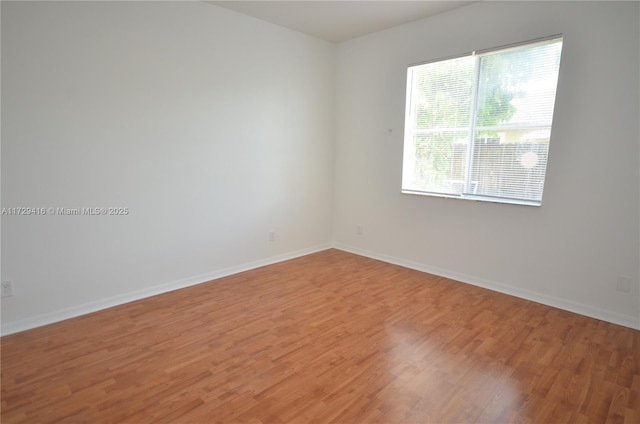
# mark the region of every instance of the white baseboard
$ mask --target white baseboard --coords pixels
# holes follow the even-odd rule
[[[4,336],[83,315],[156,295],[207,282],[231,275],[284,261],[314,253],[331,248],[332,244],[326,244],[271,257],[264,259],[195,276],[185,279],[167,283],[91,302],[28,318],[1,324],[1,334]]]
[[[244,264],[140,290],[43,314],[20,320],[9,322],[2,322],[0,333],[4,336],[98,311],[156,295],[207,282],[231,275],[314,253],[333,247],[337,249],[389,263],[447,278],[554,307],[627,327],[640,330],[640,318],[602,309],[572,301],[481,279],[472,276],[407,260],[339,243],[321,245]]]
[[[493,282],[453,271],[382,254],[339,243],[334,243],[333,247],[337,249],[389,263],[427,273],[436,275],[509,295],[560,309],[627,327],[640,330],[640,317],[636,317],[598,308],[588,305],[524,289]]]

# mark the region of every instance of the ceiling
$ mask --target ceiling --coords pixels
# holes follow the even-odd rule
[[[475,1],[443,1],[362,1],[251,1],[237,0],[235,1],[207,1],[210,3],[331,42],[341,42],[390,27],[424,18],[467,5]]]

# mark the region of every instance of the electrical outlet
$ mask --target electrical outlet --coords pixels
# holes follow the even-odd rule
[[[622,276],[618,276],[617,281],[616,290],[625,293],[630,293],[631,279],[630,277]]]
[[[359,235],[363,235],[363,229],[362,225],[357,225],[356,228],[356,234]]]
[[[13,289],[12,282],[10,281],[3,281],[1,284],[1,292],[0,290],[1,297],[8,297],[13,296]]]
[[[270,230],[269,233],[269,240],[270,242],[274,242],[276,237],[276,233],[275,230]]]

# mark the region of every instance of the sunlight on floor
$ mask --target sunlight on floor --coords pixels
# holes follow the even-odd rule
[[[383,401],[380,409],[384,411],[386,418],[396,422],[436,422],[445,417],[463,422],[499,422],[504,420],[515,411],[521,411],[526,399],[518,388],[518,382],[509,377],[509,369],[498,362],[472,352],[459,351],[453,356],[440,348],[440,340],[430,338],[416,328],[416,324],[396,324],[388,327],[387,332],[389,343],[389,373],[396,376],[391,382],[379,395]],[[468,369],[461,372],[461,366]],[[467,405],[462,410],[459,405]]]

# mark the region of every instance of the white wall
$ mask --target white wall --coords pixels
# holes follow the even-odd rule
[[[451,277],[640,329],[639,282],[639,63],[639,11],[637,2],[483,2],[343,43],[338,47],[337,102],[336,120],[337,126],[334,237],[337,247]],[[539,208],[400,194],[401,179],[406,67],[411,64],[560,33],[565,36],[543,206]],[[617,276],[632,277],[631,293],[616,291]],[[363,235],[356,235],[356,226],[362,225]]]
[[[201,2],[2,2],[2,207],[129,207],[129,216],[2,216],[2,280],[13,281],[15,296],[2,299],[2,326],[4,334],[285,258],[328,247],[331,241],[334,116],[334,45]],[[269,230],[276,229],[276,242],[269,242]]]
[[[15,296],[2,299],[2,330],[5,334],[330,246],[332,233],[336,247],[433,272],[626,325],[640,327],[639,258],[640,195],[638,106],[639,96],[639,12],[637,3],[484,2],[335,46],[201,2],[41,2],[2,3],[2,207],[129,207],[127,217],[63,216],[2,216],[2,280],[13,280]],[[565,41],[546,188],[542,208],[494,204],[400,194],[406,64],[564,32]],[[619,274],[633,278],[629,294],[614,291]],[[276,229],[276,242],[267,241],[270,229]],[[362,225],[364,234],[356,235],[356,225]]]

